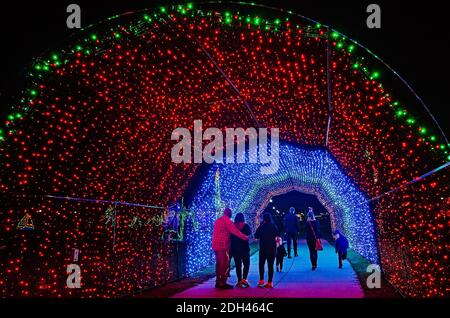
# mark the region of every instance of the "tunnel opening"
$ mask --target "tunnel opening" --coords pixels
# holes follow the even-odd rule
[[[312,207],[314,211],[316,219],[319,221],[322,239],[332,240],[332,230],[331,217],[329,212],[320,202],[315,195],[308,194],[296,191],[292,191],[284,194],[272,197],[269,202],[263,213],[271,213],[274,222],[281,233],[285,233],[284,219],[291,206],[295,208],[295,213],[299,219],[300,225],[299,238],[302,239],[305,237],[305,224],[308,207]]]

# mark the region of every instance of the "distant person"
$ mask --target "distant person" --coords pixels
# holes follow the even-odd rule
[[[231,254],[234,259],[236,271],[238,282],[236,286],[239,287],[250,287],[247,279],[249,271],[250,261],[250,249],[248,240],[246,241],[232,235],[231,240]],[[234,220],[235,225],[240,232],[248,237],[252,233],[251,229],[249,225],[245,223],[244,213],[237,213]]]
[[[255,238],[259,240],[259,244],[260,248],[259,253],[259,271],[260,279],[258,283],[258,287],[273,288],[273,284],[274,264],[276,253],[276,238],[279,234],[278,230],[273,223],[272,218],[270,214],[267,213],[263,215],[263,222],[257,229],[255,233]],[[268,265],[268,281],[265,285],[264,278],[264,269],[266,261]]]
[[[276,240],[277,245],[276,258],[276,268],[277,272],[281,272],[283,268],[284,258],[285,256],[286,258],[287,253],[285,248],[281,237],[277,237]]]
[[[320,232],[319,223],[316,219],[314,214],[313,207],[308,208],[307,220],[305,224],[306,239],[310,255],[310,259],[313,271],[315,271],[317,267],[318,257],[317,247],[318,239],[320,243],[321,236]]]
[[[291,258],[291,240],[293,241],[294,255],[294,257],[298,257],[297,248],[298,233],[300,229],[300,224],[298,218],[295,213],[295,208],[291,207],[288,214],[285,217],[284,222],[284,226],[286,234],[287,244],[288,254],[288,258]]]
[[[239,230],[231,220],[232,212],[230,208],[226,208],[222,216],[215,221],[212,238],[212,247],[216,257],[216,283],[215,287],[221,289],[230,289],[234,286],[227,284],[227,280],[230,267],[230,258],[229,253],[231,244],[230,239],[231,235],[238,237],[243,240],[247,241],[248,237]]]
[[[347,251],[349,247],[349,244],[347,238],[343,235],[341,234],[339,230],[334,231],[335,245],[335,250],[338,255],[339,268],[340,270],[343,266],[342,261],[346,259],[347,257]]]

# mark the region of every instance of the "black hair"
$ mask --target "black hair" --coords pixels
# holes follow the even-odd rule
[[[272,218],[270,214],[269,213],[265,213],[263,216],[263,221],[267,223],[272,223]]]
[[[235,223],[244,222],[245,222],[244,214],[242,213],[237,213],[234,220]]]

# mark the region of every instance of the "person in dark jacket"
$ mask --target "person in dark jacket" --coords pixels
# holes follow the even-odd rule
[[[288,254],[288,258],[291,258],[291,241],[293,241],[294,255],[294,257],[298,257],[297,248],[298,233],[300,229],[300,226],[298,218],[295,213],[295,208],[291,206],[289,213],[285,216],[284,223],[285,230],[286,234],[287,244]]]
[[[281,237],[277,237],[276,240],[277,245],[276,258],[276,268],[277,272],[281,272],[283,267],[284,259],[284,258],[287,254],[286,250],[284,247],[284,245]]]
[[[250,251],[249,242],[242,240],[238,237],[232,236],[231,239],[231,254],[234,259],[236,271],[236,273],[238,280],[237,287],[248,287],[250,286],[247,280],[248,275],[249,271],[250,261]],[[238,213],[235,217],[234,222],[236,226],[244,235],[249,236],[251,235],[251,229],[249,225],[245,223],[244,213]],[[243,274],[242,271],[242,266],[243,268]]]
[[[335,245],[335,250],[338,255],[339,269],[341,269],[343,265],[341,262],[347,258],[347,251],[349,247],[349,244],[347,238],[343,235],[341,234],[339,230],[334,231]]]
[[[263,222],[257,229],[254,235],[256,239],[259,239],[259,244],[260,248],[259,253],[259,271],[260,279],[258,283],[258,287],[273,288],[272,279],[273,281],[274,268],[274,264],[276,253],[276,238],[279,234],[278,230],[274,224],[273,224],[271,215],[267,213],[263,215]],[[264,267],[267,260],[268,266],[268,281],[265,285],[264,278]]]
[[[315,271],[317,267],[318,255],[316,248],[316,240],[321,238],[319,223],[316,219],[312,207],[310,207],[307,216],[307,220],[305,225],[306,239],[310,255],[310,259],[313,271]]]

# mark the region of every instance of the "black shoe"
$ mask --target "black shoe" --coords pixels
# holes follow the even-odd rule
[[[339,265],[339,269],[342,269],[343,265],[341,265],[343,264]]]
[[[292,258],[289,254],[288,257],[288,259],[291,259]]]
[[[297,252],[294,256],[294,257],[298,257],[298,256]]]
[[[216,284],[216,288],[225,290],[229,289],[233,289],[234,287],[232,285],[226,284],[224,285],[217,286]]]
[[[279,271],[279,267],[277,265],[276,270],[278,273]]]
[[[313,266],[312,269],[312,271],[315,271],[316,270],[316,266]]]

